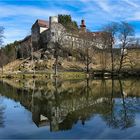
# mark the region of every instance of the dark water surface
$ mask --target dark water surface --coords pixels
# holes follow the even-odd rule
[[[56,79],[43,81],[39,80],[26,80],[22,81],[13,79],[11,80],[4,80],[0,82],[0,139],[8,138],[12,138],[14,139],[18,138],[22,139],[27,138],[54,138],[52,139],[60,138],[71,139],[69,138],[78,139],[88,139],[93,138],[99,139],[104,138],[109,139],[131,139],[140,139],[140,80],[133,79],[129,80],[73,80],[61,81]]]

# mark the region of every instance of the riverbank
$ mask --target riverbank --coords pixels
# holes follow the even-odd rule
[[[111,77],[109,78],[114,77],[121,77],[119,78],[126,77],[140,77],[140,70],[139,69],[137,70],[125,70],[119,71],[121,72],[115,71],[113,72],[108,70],[104,71],[100,70],[93,71],[93,73],[92,74],[96,77]]]
[[[17,78],[21,79],[28,78],[34,78],[43,79],[50,78],[48,79],[58,77],[64,79],[62,78],[67,79],[83,79],[87,77],[87,74],[83,72],[59,72],[57,75],[57,76],[53,73],[41,72],[43,73],[39,72],[34,72],[36,73],[5,73],[0,75],[0,78],[15,78],[19,79]]]
[[[56,76],[54,73],[48,72],[28,72],[24,73],[26,72],[14,73],[16,72],[8,73],[4,73],[0,75],[0,78],[11,78],[24,79],[33,78],[44,79],[49,78],[49,79],[57,77],[59,78],[66,79],[77,79],[94,78],[100,78],[111,79],[112,77],[115,78],[115,77],[118,78],[122,78],[135,77],[139,78],[140,76],[140,70],[130,71],[126,70],[128,71],[121,71],[120,73],[117,71],[111,72],[113,71],[107,71],[95,70],[97,71],[93,71],[88,74],[85,72],[79,72],[81,71],[74,72],[70,71],[72,72],[65,71],[67,72],[58,72],[58,73]]]

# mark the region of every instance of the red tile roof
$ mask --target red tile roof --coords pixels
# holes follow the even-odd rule
[[[38,19],[35,23],[36,24],[37,23],[40,27],[44,27],[48,28],[49,26],[49,22],[45,20]]]

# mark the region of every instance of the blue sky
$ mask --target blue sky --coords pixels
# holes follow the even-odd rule
[[[136,36],[140,36],[140,0],[0,0],[0,26],[4,26],[5,30],[5,35],[4,44],[6,44],[14,41],[15,40],[19,40],[24,38],[25,36],[30,34],[31,27],[33,23],[34,23],[36,19],[43,19],[48,20],[48,17],[52,15],[63,14],[69,14],[72,16],[73,20],[76,20],[80,25],[80,21],[83,17],[84,18],[86,22],[87,28],[93,31],[97,31],[101,29],[102,26],[110,22],[115,21],[126,21],[133,25],[135,28],[136,32]]]

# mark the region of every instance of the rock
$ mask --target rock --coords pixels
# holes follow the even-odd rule
[[[40,59],[41,57],[41,53],[39,52],[34,52],[33,57],[36,59]]]
[[[43,63],[43,60],[39,60],[38,63]]]
[[[46,50],[45,52],[45,56],[46,55],[50,54],[50,52]]]

